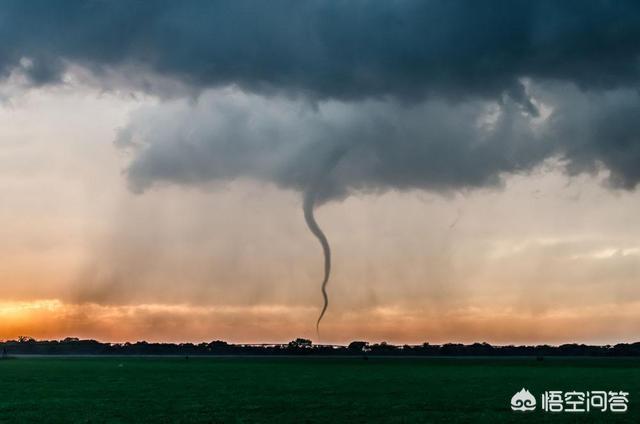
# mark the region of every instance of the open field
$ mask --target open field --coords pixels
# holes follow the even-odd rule
[[[545,360],[500,358],[372,358],[365,360],[357,358],[177,358],[93,357],[89,358],[23,358],[0,361],[0,422],[269,422],[273,423],[328,422],[528,422],[609,422],[640,422],[640,359],[545,358]],[[538,397],[544,390],[622,390],[630,392],[629,411],[625,414],[595,412],[580,414],[540,412],[516,413],[509,409],[510,397],[524,386]]]

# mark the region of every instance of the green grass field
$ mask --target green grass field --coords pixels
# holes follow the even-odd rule
[[[391,423],[440,422],[526,422],[640,422],[640,360],[630,359],[501,359],[456,359],[371,358],[367,361],[357,358],[122,358],[23,358],[0,361],[0,422],[203,422],[238,423],[268,422],[272,423],[379,422]],[[510,397],[524,386],[538,397],[543,390],[624,390],[629,392],[629,411],[624,414],[595,412],[580,414],[540,412],[518,413],[509,410]]]

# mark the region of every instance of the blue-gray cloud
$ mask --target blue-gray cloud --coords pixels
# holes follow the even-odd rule
[[[323,98],[355,99],[372,96],[392,96],[410,100],[438,94],[461,98],[472,96],[500,96],[506,92],[519,99],[524,95],[518,78],[527,77],[570,81],[585,89],[637,85],[640,47],[640,3],[633,1],[517,1],[417,1],[405,0],[381,2],[368,0],[300,1],[167,1],[69,0],[64,2],[5,0],[0,9],[0,68],[6,73],[25,56],[34,60],[31,76],[36,83],[57,81],[66,61],[80,63],[96,71],[133,63],[151,72],[176,78],[196,86],[238,85],[249,90],[279,91]]]
[[[4,75],[21,66],[35,85],[58,83],[69,65],[83,66],[107,87],[122,84],[163,95],[162,86],[149,82],[158,77],[181,84],[190,93],[205,93],[195,107],[185,106],[165,121],[153,121],[171,109],[172,102],[160,105],[148,122],[157,122],[158,131],[133,121],[122,133],[120,144],[128,144],[134,136],[144,139],[127,173],[133,188],[139,190],[159,181],[198,184],[212,180],[247,177],[266,180],[303,191],[313,183],[323,159],[334,149],[348,148],[343,162],[326,177],[325,197],[342,196],[353,190],[476,187],[499,183],[502,174],[527,170],[554,154],[565,159],[569,172],[584,172],[603,165],[611,171],[611,184],[631,189],[639,183],[640,143],[638,132],[638,84],[640,80],[640,4],[636,1],[517,1],[341,1],[140,1],[70,0],[63,2],[6,0],[0,8],[0,73]],[[231,85],[240,89],[249,104],[217,103],[206,96]],[[538,125],[543,103],[552,109],[551,116]],[[270,110],[287,103],[281,114],[273,115]],[[544,91],[537,100],[532,87]],[[486,108],[497,108],[492,119]],[[343,110],[328,115],[332,107]],[[190,114],[199,113],[198,123]]]
[[[324,176],[323,197],[342,197],[356,191],[421,188],[442,191],[465,187],[469,188],[500,184],[500,174],[526,171],[548,156],[554,147],[531,127],[531,116],[523,113],[515,102],[500,104],[479,101],[454,104],[441,101],[429,101],[418,104],[402,105],[386,101],[342,102],[322,102],[315,106],[282,97],[270,98],[228,90],[212,90],[204,93],[197,101],[175,100],[141,109],[133,115],[130,124],[121,130],[117,145],[134,148],[136,155],[127,172],[133,189],[140,192],[154,183],[194,184],[247,177],[302,191],[313,185],[324,164],[323,159],[337,150],[345,152],[337,166]]]

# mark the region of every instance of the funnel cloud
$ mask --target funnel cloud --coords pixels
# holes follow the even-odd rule
[[[321,286],[321,291],[323,298],[323,306],[316,324],[316,331],[319,336],[319,327],[322,320],[329,305],[329,300],[326,288],[330,277],[331,269],[331,249],[327,238],[315,219],[314,212],[317,198],[322,192],[323,183],[326,175],[332,171],[347,151],[342,147],[337,147],[329,155],[326,161],[320,169],[322,173],[317,176],[315,182],[304,192],[303,205],[304,218],[309,229],[320,243],[323,251],[324,263],[324,274]]]
[[[316,330],[319,335],[319,329],[320,323],[329,305],[329,301],[326,289],[327,284],[329,280],[331,269],[331,251],[329,243],[324,233],[317,223],[314,216],[315,198],[315,192],[307,192],[304,197],[303,209],[305,220],[309,229],[318,240],[322,247],[324,258],[324,276],[321,285],[321,290],[324,302],[316,324]]]

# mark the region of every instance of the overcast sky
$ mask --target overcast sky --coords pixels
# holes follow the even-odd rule
[[[64,3],[5,1],[0,11],[0,149],[0,340],[25,335],[43,338],[75,336],[111,341],[135,340],[269,342],[304,336],[327,343],[358,339],[395,342],[608,343],[637,340],[640,321],[640,197],[636,190],[640,177],[640,4],[632,1],[495,1],[493,5],[471,1],[364,1],[182,2],[68,1]],[[317,337],[315,323],[322,306],[323,251],[304,221],[303,197],[314,198],[315,217],[331,244],[333,265],[327,291],[331,301]]]

